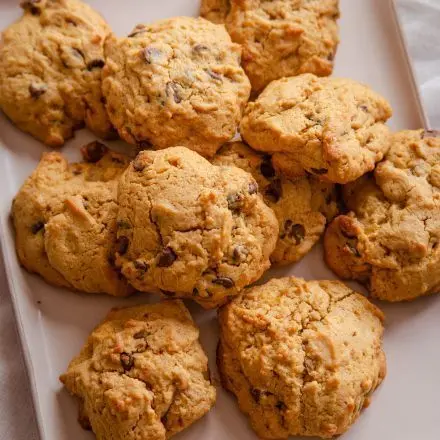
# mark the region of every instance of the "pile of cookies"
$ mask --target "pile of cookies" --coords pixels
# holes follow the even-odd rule
[[[79,0],[26,0],[23,17],[3,32],[0,48],[0,108],[16,126],[52,147],[60,147],[84,125],[102,139],[120,138],[137,147],[136,157],[112,151],[98,140],[82,147],[83,162],[69,164],[60,152],[45,152],[38,166],[23,185],[11,205],[18,259],[28,271],[39,274],[50,284],[83,292],[125,296],[137,291],[164,296],[163,302],[110,311],[60,379],[80,403],[80,423],[102,440],[129,438],[165,440],[189,426],[213,408],[216,397],[197,328],[181,299],[191,299],[207,309],[219,308],[220,337],[216,359],[224,388],[232,392],[260,438],[277,439],[295,435],[334,437],[349,429],[386,375],[386,363],[382,345],[384,315],[377,307],[339,281],[310,281],[289,277],[254,285],[273,264],[292,264],[302,259],[323,236],[325,261],[339,277],[363,282],[373,297],[389,301],[408,300],[436,292],[440,287],[436,268],[440,262],[440,141],[438,133],[421,130],[391,133],[386,124],[393,112],[385,98],[357,81],[330,77],[338,42],[338,0],[202,0],[201,18],[179,17],[136,26],[127,37],[117,38],[98,13]]]

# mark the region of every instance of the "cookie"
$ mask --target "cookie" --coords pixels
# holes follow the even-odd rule
[[[114,132],[105,110],[101,88],[101,71],[104,64],[104,41],[112,31],[101,16],[89,6],[77,0],[29,0],[22,2],[25,15],[3,32],[0,47],[0,108],[19,128],[52,147],[62,146],[66,140],[72,137],[75,130],[85,125],[97,135],[104,138],[115,136]]]
[[[236,166],[252,174],[258,185],[265,202],[274,212],[278,220],[280,233],[276,247],[271,256],[272,263],[286,264],[299,261],[303,256],[307,254],[320,238],[324,231],[326,223],[335,217],[338,213],[338,206],[335,189],[333,184],[322,182],[311,176],[304,177],[293,181],[277,174],[271,164],[270,157],[253,150],[242,142],[227,143],[218,153],[213,160],[214,165]]]
[[[339,0],[312,1],[304,0],[202,0],[201,15],[216,23],[224,22],[232,40],[243,46],[243,66],[251,82],[253,91],[259,92],[273,80],[305,73],[312,73],[322,77],[332,74],[334,58],[339,41],[337,20],[339,16]]]
[[[106,293],[119,296],[127,295],[132,290],[122,278],[119,272],[114,266],[114,246],[116,238],[117,196],[118,179],[129,163],[128,157],[108,151],[106,147],[98,142],[92,142],[83,149],[84,159],[89,162],[69,164],[60,153],[45,153],[36,169],[23,185],[14,200],[12,207],[12,215],[15,228],[17,254],[21,263],[28,271],[40,274],[49,283],[91,293]]]
[[[440,288],[440,229],[440,133],[418,130],[401,132],[394,135],[389,152],[372,175],[365,176],[344,188],[344,196],[349,214],[337,217],[331,224],[325,236],[325,255],[327,263],[336,274],[345,279],[354,279],[365,283],[374,297],[391,302],[414,299],[423,295],[439,292]]]
[[[210,21],[217,24],[224,24],[231,7],[231,0],[202,0],[200,12],[201,16]]]
[[[248,415],[252,426],[259,437],[266,439],[286,439],[290,436],[314,436],[328,438],[344,433],[356,421],[362,409],[369,405],[372,394],[386,376],[386,360],[382,347],[383,313],[365,298],[338,281],[307,281],[293,278],[273,279],[264,285],[247,289],[246,294],[236,298],[219,310],[220,336],[217,360],[224,387],[236,395],[241,410]]]
[[[374,169],[376,163],[381,160],[389,147],[389,130],[384,123],[392,116],[392,109],[386,100],[366,86],[349,79],[327,78],[319,78],[310,74],[273,81],[258,98],[255,102],[250,102],[247,107],[240,128],[242,137],[255,149],[274,154],[273,160],[279,171],[289,176],[298,174],[300,168],[326,181],[345,184]]]
[[[269,258],[275,247],[278,234],[278,223],[272,210],[266,206],[258,193],[258,185],[251,175],[236,167],[216,167],[196,153],[184,147],[176,147],[158,151],[142,150],[121,178],[119,187],[118,242],[116,261],[123,274],[137,290],[147,292],[159,289],[166,295],[177,297],[192,298],[206,308],[211,308],[226,302],[229,297],[236,295],[246,286],[258,280],[270,265]]]
[[[205,415],[215,403],[216,391],[210,382],[207,358],[199,342],[199,331],[182,301],[166,301],[158,304],[144,305],[122,309],[113,309],[104,320],[91,334],[79,355],[72,360],[67,371],[60,379],[70,393],[78,398],[80,403],[79,420],[82,426],[93,431],[99,440],[127,439],[148,440],[165,440],[183,430]]]
[[[103,91],[107,101],[106,106],[111,120],[122,138],[130,143],[143,146],[151,144],[158,149],[180,145],[188,147],[207,157],[212,156],[223,143],[234,136],[250,93],[249,81],[240,65],[241,47],[233,43],[223,26],[215,25],[202,18],[178,17],[161,21],[151,25],[138,25],[127,38],[111,38],[106,46],[107,64],[103,71]]]

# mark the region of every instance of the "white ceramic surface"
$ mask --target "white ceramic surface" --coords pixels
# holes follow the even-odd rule
[[[26,273],[19,267],[15,254],[9,215],[11,200],[26,177],[36,165],[42,152],[48,149],[15,128],[0,114],[0,216],[2,244],[6,269],[29,374],[42,440],[92,440],[93,435],[81,429],[77,423],[76,402],[59,386],[58,377],[81,346],[87,334],[112,306],[144,302],[155,299],[147,295],[137,296],[128,300],[118,300],[102,296],[82,295],[48,286],[40,278]],[[387,379],[375,395],[371,406],[343,439],[350,440],[438,440],[438,408],[440,357],[440,296],[434,296],[408,304],[392,305],[380,304],[387,316],[387,329],[385,340],[389,371]],[[395,129],[421,127],[422,117],[394,17],[391,0],[342,0],[341,43],[336,60],[336,75],[349,77],[366,82],[390,99],[395,113],[390,125]],[[137,23],[177,15],[196,15],[198,10],[198,0],[95,0],[91,2],[107,19],[117,34],[124,35]],[[236,406],[235,399],[219,388],[217,405],[209,415],[178,437],[182,440],[251,440],[256,438]],[[271,271],[267,276],[296,275],[310,279],[335,278],[322,262],[322,248],[318,246],[304,260],[295,266]],[[214,312],[206,312],[191,304],[190,308],[201,329],[202,342],[208,353],[212,370],[215,374],[215,349],[218,331]],[[2,0],[0,4],[0,30],[19,16],[18,1]],[[94,137],[82,130],[63,150],[71,159],[79,158],[78,147]]]

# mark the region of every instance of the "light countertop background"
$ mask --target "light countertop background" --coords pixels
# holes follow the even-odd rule
[[[0,258],[0,440],[39,440],[33,410],[31,396],[10,298],[3,263]],[[422,97],[423,105],[429,121],[430,128],[436,128],[440,130],[440,0],[397,0],[399,13],[415,72],[416,78]]]

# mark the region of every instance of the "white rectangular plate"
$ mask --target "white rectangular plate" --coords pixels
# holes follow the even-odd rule
[[[151,296],[142,295],[126,300],[90,295],[82,295],[50,287],[38,277],[28,274],[20,268],[15,255],[13,233],[9,220],[10,205],[13,197],[25,179],[34,168],[46,147],[19,131],[0,114],[0,215],[3,252],[12,296],[32,388],[38,422],[42,440],[92,440],[92,434],[84,431],[78,426],[76,403],[59,384],[58,377],[66,368],[70,360],[79,350],[88,333],[104,316],[111,307],[150,301]],[[440,387],[438,376],[440,369],[440,296],[434,296],[408,304],[391,305],[381,304],[387,315],[387,329],[385,339],[389,370],[388,377],[373,399],[372,405],[344,438],[360,440],[411,440],[415,439],[438,440],[438,415]],[[422,115],[393,13],[392,2],[387,0],[341,0],[341,43],[336,60],[336,75],[353,78],[367,83],[390,100],[394,109],[391,125],[394,129],[417,128],[423,125]],[[137,23],[178,15],[197,15],[199,0],[92,0],[91,4],[105,16],[117,34],[124,35]],[[210,440],[250,440],[256,438],[238,409],[234,398],[219,388],[217,404],[210,414],[180,436],[181,440],[203,439]],[[311,279],[335,278],[322,261],[322,247],[318,246],[301,263],[288,268],[273,270],[267,276],[296,275]],[[206,312],[191,304],[192,314],[200,326],[202,342],[208,353],[212,371],[216,372],[215,353],[218,332],[215,312]],[[0,30],[5,27],[20,15],[17,1],[5,0],[0,3]],[[62,150],[72,159],[79,159],[78,148],[93,137],[83,130]]]

